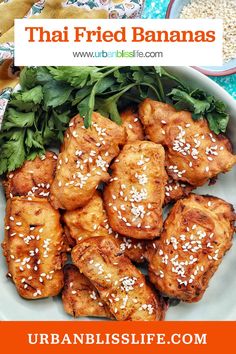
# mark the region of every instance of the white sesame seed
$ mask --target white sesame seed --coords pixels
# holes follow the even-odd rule
[[[207,2],[203,0],[195,0],[188,3],[183,8],[180,14],[180,18],[185,18],[189,19],[198,18],[210,18],[212,19],[219,18],[223,20],[223,28],[224,32],[223,41],[223,49],[224,61],[226,62],[235,57],[236,52],[235,31],[235,23],[236,13],[235,0],[223,0],[225,1],[208,0]],[[212,139],[214,139],[213,135],[211,134]]]

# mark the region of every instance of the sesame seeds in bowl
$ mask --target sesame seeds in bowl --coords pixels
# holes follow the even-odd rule
[[[235,24],[236,18],[236,2],[232,0],[170,0],[166,14],[166,18],[195,19],[200,18],[219,19],[223,19],[224,36],[223,41],[223,51],[224,63],[222,66],[198,67],[194,68],[207,75],[216,76],[230,75],[236,73],[236,28]]]

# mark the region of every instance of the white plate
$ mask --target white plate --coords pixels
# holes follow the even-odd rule
[[[195,304],[188,304],[182,303],[175,307],[172,307],[168,310],[166,320],[236,320],[236,303],[235,299],[236,289],[236,242],[224,259],[218,270],[210,282],[210,285],[201,301]],[[70,316],[66,315],[59,297],[41,300],[35,300],[31,301],[20,298],[17,293],[13,284],[6,277],[7,268],[4,257],[1,252],[0,257],[0,320],[73,320]],[[202,88],[221,99],[226,103],[231,114],[231,122],[229,130],[229,135],[235,147],[236,145],[236,102],[221,88],[215,83],[205,76],[191,68],[183,67],[170,67],[166,70],[182,78],[190,85],[194,87]],[[214,186],[199,188],[197,192],[204,194],[205,193],[220,197],[231,203],[236,207],[236,168],[231,172],[220,176]],[[0,237],[3,241],[4,233],[4,229],[5,199],[2,188],[0,186]],[[78,320],[91,320],[87,318],[81,318]]]

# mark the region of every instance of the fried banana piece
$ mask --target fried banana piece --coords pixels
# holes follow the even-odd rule
[[[149,274],[151,282],[155,285],[158,290],[170,297],[174,297],[187,302],[196,302],[201,299],[206,289],[211,278],[216,271],[222,260],[225,253],[231,248],[234,229],[234,223],[236,216],[232,206],[221,199],[214,197],[191,194],[188,198],[179,200],[174,206],[166,220],[160,240],[157,242],[155,252],[149,259]]]
[[[133,108],[128,108],[123,112],[121,113],[122,125],[124,127],[126,135],[126,143],[131,143],[138,140],[144,140],[144,132],[143,127],[138,117],[138,115]]]
[[[163,224],[162,211],[165,195],[165,186],[167,179],[164,165],[165,163],[165,153],[162,146],[148,141],[137,141],[133,143],[125,145],[122,151],[112,166],[112,178],[109,184],[105,187],[104,194],[105,205],[108,217],[109,223],[114,231],[122,235],[140,239],[152,239],[159,235]]]
[[[95,9],[89,10],[82,8],[78,8],[74,6],[64,7],[62,3],[66,1],[60,0],[47,0],[44,5],[44,7],[40,14],[37,14],[30,17],[29,18],[27,13],[27,18],[31,20],[48,19],[73,19],[71,18],[80,19],[105,19],[109,17],[108,11],[99,8]],[[12,23],[12,27],[5,32],[0,38],[0,43],[14,42],[14,20]],[[18,1],[22,4],[22,0],[14,0]],[[9,24],[9,20],[11,21],[11,16],[7,23]],[[35,0],[36,3],[39,0]]]
[[[183,182],[175,180],[173,180],[170,176],[167,181],[167,183],[165,187],[165,200],[164,204],[166,205],[170,203],[172,203],[180,199],[189,195],[194,188],[194,186],[192,186]]]
[[[14,68],[14,72],[12,72],[13,70],[12,71],[14,64],[14,59],[5,59],[4,61],[0,63],[0,92],[7,88],[13,88],[17,85],[19,81],[19,76],[18,78],[19,72],[19,70]]]
[[[60,216],[59,212],[53,209],[47,199],[37,198],[33,197],[30,201],[25,197],[15,197],[7,201],[7,205],[5,223],[5,239],[3,243],[4,254],[8,263],[9,275],[15,284],[18,292],[23,298],[30,299],[35,299],[58,295],[63,286],[63,274],[62,267],[65,261],[65,248],[62,228],[60,224]]]
[[[152,100],[147,97],[139,106],[139,118],[143,125],[146,134],[149,139],[154,142],[162,145],[165,140],[165,128],[166,124],[170,122],[170,118],[177,110],[172,106],[168,104],[161,102]]]
[[[0,7],[0,19],[1,17],[0,26],[0,36],[2,35],[14,25],[14,20],[17,19],[23,18],[31,8],[33,4],[37,2],[37,0],[12,0],[12,1],[5,3],[3,3]]]
[[[130,238],[117,234],[115,236],[116,240],[119,245],[120,251],[121,252],[133,262],[136,263],[143,263],[145,260],[145,255],[147,246],[149,242],[150,241],[131,238]]]
[[[163,319],[164,311],[162,302],[146,283],[145,278],[142,274],[131,262],[127,257],[120,253],[119,247],[114,239],[109,237],[99,237],[87,239],[75,247],[72,252],[72,259],[74,263],[80,270],[92,283],[98,291],[102,300],[106,303],[110,311],[117,320],[130,321],[136,321],[140,320],[151,321]]]
[[[220,173],[229,172],[236,163],[236,156],[232,154],[232,148],[228,139],[222,135],[216,135],[210,131],[207,121],[204,118],[197,121],[193,121],[191,114],[183,111],[177,113],[172,116],[172,122],[166,129],[166,140],[165,142],[167,150],[166,156],[168,173],[173,179],[182,181],[190,184],[196,187],[203,185],[209,180],[214,178]]]
[[[92,284],[84,275],[80,273],[79,269],[75,266],[71,264],[67,264],[63,269],[64,273],[64,287],[62,293],[62,300],[65,312],[72,316],[77,317],[87,316],[96,317],[100,317],[113,318],[107,306],[101,299],[97,290]]]
[[[152,139],[151,135],[149,139],[163,144],[166,150],[166,155],[168,174],[175,180],[179,180],[190,184],[196,187],[204,185],[209,180],[214,178],[220,173],[224,173],[232,169],[236,162],[236,156],[232,154],[232,148],[228,138],[222,135],[216,135],[210,130],[206,119],[193,120],[191,113],[184,111],[174,113],[161,116],[157,113],[160,103],[148,99],[141,103],[139,111],[140,117],[143,124],[148,120],[148,115],[150,114],[156,117],[153,128],[155,131],[159,130],[161,124],[163,123],[162,129],[163,135],[160,139]]]
[[[108,223],[106,212],[103,206],[103,201],[99,193],[97,190],[88,203],[84,207],[71,211],[66,211],[63,215],[63,221],[68,229],[70,235],[77,243],[87,238],[98,236],[106,236],[112,233],[112,231],[109,226]]]
[[[4,182],[5,191],[7,199],[11,197],[17,196],[42,197],[48,197],[50,193],[50,188],[53,181],[56,169],[57,159],[57,155],[54,153],[49,151],[45,153],[45,156],[37,157],[31,161],[26,161],[22,167],[8,174],[7,178]]]
[[[119,234],[115,235],[109,225],[107,216],[100,193],[96,191],[95,193],[87,205],[82,208],[71,211],[66,211],[63,216],[63,221],[65,225],[65,232],[69,244],[72,248],[79,242],[91,237],[106,236],[111,235],[116,238],[120,246],[120,251],[125,253],[131,260],[135,262],[140,263],[144,261],[144,254],[146,250],[146,241],[140,240],[131,239],[126,237],[120,236]]]
[[[84,126],[84,120],[78,115],[71,120],[69,128],[66,133],[62,150],[58,158],[56,176],[51,188],[51,201],[54,207],[69,210],[74,210],[85,205],[91,199],[97,188],[100,182],[108,181],[110,177],[107,171],[111,160],[119,154],[119,145],[125,144],[125,137],[124,128],[119,126],[115,123],[97,113],[93,113],[92,118],[92,126],[87,129]]]

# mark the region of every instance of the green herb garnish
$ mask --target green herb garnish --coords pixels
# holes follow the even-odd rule
[[[225,133],[229,120],[229,116],[226,110],[225,104],[221,101],[212,96],[208,95],[203,91],[198,89],[191,91],[183,90],[185,89],[174,88],[168,95],[171,99],[177,109],[185,110],[189,110],[192,114],[193,119],[198,119],[204,117],[208,120],[209,128],[216,134]]]

